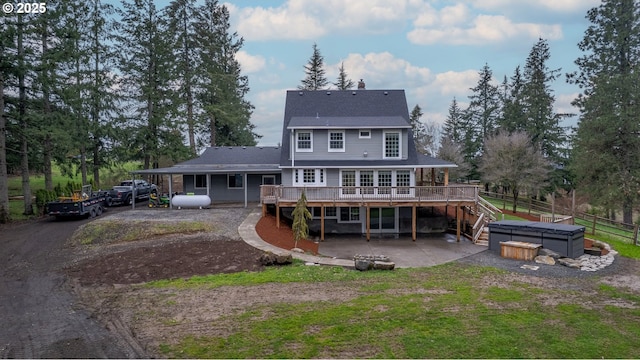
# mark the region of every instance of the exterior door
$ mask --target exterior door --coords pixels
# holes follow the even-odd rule
[[[375,233],[376,232],[380,233],[381,232],[397,232],[396,208],[371,208],[369,213],[370,231]]]

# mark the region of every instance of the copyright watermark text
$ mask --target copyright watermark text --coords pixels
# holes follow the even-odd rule
[[[47,11],[46,2],[25,2],[11,3],[7,2],[2,4],[2,11],[6,14],[10,14],[14,13],[19,14],[37,14],[44,13]]]

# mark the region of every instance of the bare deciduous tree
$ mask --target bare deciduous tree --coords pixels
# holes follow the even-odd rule
[[[501,185],[509,189],[512,193],[514,199],[512,211],[516,212],[518,196],[522,189],[533,189],[541,187],[548,176],[550,169],[550,164],[532,144],[531,140],[525,132],[515,132],[510,134],[505,132],[499,132],[498,134],[488,137],[485,142],[485,149],[481,160],[479,169],[484,181]]]
[[[457,165],[457,168],[451,168],[449,171],[450,178],[455,179],[467,177],[471,168],[470,164],[464,159],[463,148],[461,144],[457,143],[452,139],[447,137],[443,137],[440,144],[437,154],[437,158],[451,162]]]

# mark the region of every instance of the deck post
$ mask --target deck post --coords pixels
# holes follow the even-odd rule
[[[415,243],[416,239],[416,230],[417,216],[416,205],[413,205],[412,208],[412,239]]]
[[[366,237],[367,241],[370,241],[370,208],[368,204],[367,203],[366,210]]]
[[[444,186],[448,186],[449,182],[449,168],[445,168],[444,171]]]
[[[325,239],[325,209],[324,204],[321,204],[321,241],[324,241]]]
[[[460,241],[461,233],[461,217],[460,210],[461,208],[459,204],[457,204],[456,209],[456,220],[457,222],[456,239],[458,243]]]
[[[280,226],[280,209],[279,204],[276,203],[276,226],[279,230]]]
[[[435,186],[435,168],[431,168],[431,186]]]

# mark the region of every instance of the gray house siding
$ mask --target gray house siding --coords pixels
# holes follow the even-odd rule
[[[244,202],[245,188],[228,188],[228,174],[210,174],[210,189],[209,194],[213,203],[218,202]],[[271,174],[247,174],[247,184],[245,184],[247,191],[247,201],[252,202],[256,202],[260,201],[260,184],[262,186],[263,176],[271,176],[275,177],[275,184],[280,184],[281,176],[278,172]],[[183,175],[183,185],[185,193],[193,193],[197,195],[207,195],[207,188],[195,188],[194,179],[195,175]]]
[[[294,152],[293,156],[295,160],[325,160],[329,161],[336,160],[376,160],[383,159],[383,152],[384,146],[382,129],[349,129],[343,130],[345,135],[345,151],[329,151],[328,146],[328,136],[330,131],[341,131],[338,129],[316,129],[312,131],[312,151],[296,151],[296,140],[294,135],[292,148]],[[388,129],[384,131],[399,131],[401,134],[401,159],[406,159],[408,155],[408,131],[405,129]],[[360,138],[359,135],[360,130],[370,130],[370,138]],[[308,130],[295,130],[298,131],[310,131]],[[288,159],[291,160],[291,154]]]

